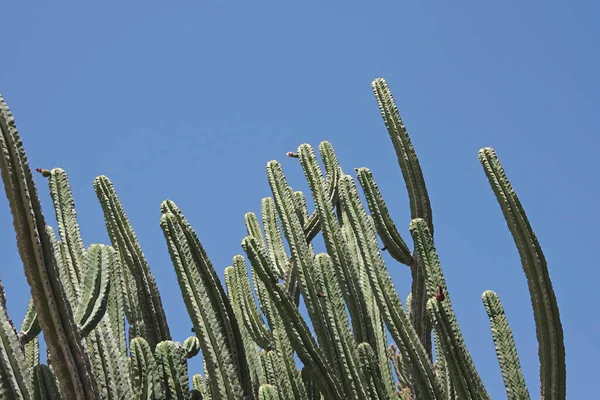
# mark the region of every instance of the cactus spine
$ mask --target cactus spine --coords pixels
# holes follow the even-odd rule
[[[175,203],[166,199],[161,205],[160,225],[195,333],[181,343],[172,340],[157,284],[112,182],[105,175],[95,179],[93,186],[102,208],[111,245],[93,244],[85,248],[67,174],[60,168],[38,170],[47,181],[56,217],[58,234],[45,223],[32,174],[12,115],[0,96],[0,169],[13,216],[17,242],[32,296],[20,330],[16,329],[7,312],[3,288],[0,280],[0,397],[8,399],[172,399],[187,400],[328,399],[490,399],[461,333],[433,238],[432,208],[418,158],[385,80],[378,78],[371,85],[398,160],[410,200],[411,220],[408,226],[414,248],[405,243],[369,168],[356,168],[356,179],[344,172],[329,141],[317,147],[323,169],[312,146],[305,144],[287,155],[296,160],[308,183],[316,209],[310,214],[305,194],[290,187],[281,163],[271,159],[265,168],[272,195],[262,199],[260,217],[250,211],[243,216],[247,234],[240,243],[243,254],[235,254],[222,282],[196,233]],[[478,155],[516,244],[529,287],[539,345],[541,396],[546,400],[566,399],[565,349],[557,303],[541,247],[493,149],[483,148]],[[509,400],[530,398],[506,315],[497,293],[487,290],[482,297]],[[404,306],[393,283],[381,251],[388,251],[394,261],[410,267],[413,282]],[[200,354],[203,358],[203,374],[193,374],[190,388],[187,360]],[[43,331],[48,350],[48,365],[40,364],[39,333]],[[326,251],[314,250],[320,233]],[[306,321],[300,311],[301,301],[309,314]],[[360,199],[359,186],[367,203]]]

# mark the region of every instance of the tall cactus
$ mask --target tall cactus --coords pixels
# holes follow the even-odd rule
[[[112,246],[100,244],[84,245],[67,174],[63,169],[37,170],[47,179],[57,221],[57,233],[45,222],[29,166],[11,114],[0,96],[0,168],[13,215],[18,246],[32,295],[20,331],[15,328],[7,312],[3,288],[0,280],[0,397],[8,399],[138,399],[322,400],[339,399],[454,399],[490,399],[460,330],[433,237],[432,209],[419,161],[386,81],[378,77],[371,85],[398,159],[410,199],[411,219],[404,225],[394,223],[371,170],[356,167],[356,179],[343,171],[330,142],[322,142],[317,149],[323,168],[310,144],[301,144],[296,152],[289,153],[305,176],[316,210],[309,212],[307,195],[290,187],[281,162],[269,160],[266,170],[272,196],[262,199],[260,217],[250,211],[243,216],[247,232],[240,245],[246,257],[235,254],[222,283],[197,234],[173,201],[162,202],[160,223],[194,333],[182,343],[173,341],[155,279],[111,181],[103,175],[94,180],[94,189],[102,207]],[[493,149],[484,147],[478,154],[520,254],[533,307],[539,345],[541,396],[546,400],[564,400],[566,396],[565,348],[557,303],[541,247]],[[505,311],[496,293],[487,289],[481,297],[491,325],[492,337],[509,399],[530,399]],[[410,267],[413,281],[405,306],[395,288],[382,252],[387,250],[394,260]],[[202,353],[204,374],[193,373],[190,388],[187,360]],[[48,366],[39,362],[40,331],[48,347]],[[411,250],[397,227],[408,226],[412,241]],[[325,252],[316,251],[320,236]],[[303,305],[309,317],[303,318]]]

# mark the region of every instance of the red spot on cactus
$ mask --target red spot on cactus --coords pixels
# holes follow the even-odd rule
[[[296,153],[289,151],[291,152],[287,152],[286,155],[292,158],[299,158],[299,155]]]
[[[39,168],[35,168],[36,172],[40,173],[43,177],[49,177],[51,176],[51,172],[48,170]]]
[[[445,299],[445,295],[441,286],[441,285],[438,284],[437,287],[438,288],[437,291],[436,298],[439,302],[443,302]]]

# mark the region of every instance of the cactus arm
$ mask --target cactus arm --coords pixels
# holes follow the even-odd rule
[[[133,395],[136,400],[145,400],[147,399],[152,388],[152,378],[151,369],[154,364],[154,355],[147,341],[140,337],[132,339],[130,343],[131,352],[130,365],[130,373],[132,378],[133,390]]]
[[[201,342],[205,368],[210,372],[211,393],[220,398],[229,399],[240,395],[241,389],[228,353],[220,351],[219,346],[225,343],[224,333],[217,324],[215,313],[210,308],[211,303],[207,289],[201,280],[200,273],[196,267],[183,231],[176,218],[172,213],[165,213],[161,218],[160,224],[164,233],[186,307],[194,326],[194,331]]]
[[[363,380],[368,388],[369,398],[373,399],[388,400],[392,399],[386,391],[386,387],[384,383],[380,368],[377,362],[377,358],[371,347],[368,343],[361,343],[358,347],[358,351],[360,359],[361,374],[363,375]]]
[[[448,331],[452,333],[453,349],[461,354],[457,357],[461,364],[461,370],[468,382],[471,396],[484,399],[489,398],[482,381],[476,369],[465,343],[453,309],[450,296],[437,252],[434,245],[432,237],[425,220],[418,218],[411,221],[409,229],[412,236],[418,258],[419,266],[423,274],[425,293],[427,298],[435,297],[439,285],[445,297],[443,310],[444,322],[449,323]],[[440,319],[436,318],[436,323],[440,323]]]
[[[17,332],[7,311],[5,294],[3,285],[0,279],[0,385],[2,393],[2,398],[11,399],[29,399],[31,395],[31,387],[30,383],[31,379],[26,357],[21,345]]]
[[[89,334],[98,324],[106,312],[107,302],[110,289],[110,270],[116,259],[117,255],[112,247],[98,244],[92,244],[86,252],[84,259],[85,269],[83,275],[79,292],[80,294],[80,300],[75,314],[75,318],[79,325],[84,335]]]
[[[328,323],[330,327],[330,337],[336,357],[336,360],[339,365],[341,380],[348,398],[352,398],[361,399],[366,397],[366,394],[359,370],[359,365],[357,348],[350,327],[346,310],[346,306],[343,299],[339,285],[336,279],[334,270],[330,256],[324,253],[317,255],[314,263],[315,267],[321,270],[322,282],[322,293],[321,302],[325,304],[324,308],[326,312]]]
[[[199,374],[195,374],[192,378],[192,388],[193,386],[192,395],[192,399],[195,400],[207,400],[208,398],[206,395],[205,384],[203,379],[201,375]]]
[[[277,210],[282,222],[284,234],[289,244],[294,266],[293,270],[297,273],[307,310],[313,325],[319,344],[323,347],[323,352],[330,362],[336,362],[328,334],[328,330],[318,293],[313,276],[313,272],[318,272],[313,269],[313,253],[306,240],[293,201],[292,189],[288,186],[280,164],[276,161],[270,161],[267,166],[267,173]],[[332,365],[333,369],[338,366]]]
[[[122,262],[130,272],[127,277],[135,279],[135,291],[133,295],[137,296],[135,306],[140,312],[143,322],[136,320],[130,320],[136,333],[146,338],[152,348],[160,341],[170,340],[171,337],[159,291],[146,259],[132,227],[123,209],[122,205],[111,181],[106,176],[99,176],[94,181],[94,188],[103,210],[108,231],[113,246],[118,252]]]
[[[194,357],[200,353],[201,347],[199,339],[195,336],[190,336],[185,340],[183,344],[183,348],[185,349],[186,354],[186,358],[190,359]]]
[[[56,378],[52,370],[48,365],[40,364],[33,368],[33,400],[61,400],[61,395],[57,383]]]
[[[163,341],[156,346],[154,354],[153,375],[155,382],[154,386],[155,390],[153,394],[155,398],[179,400],[189,400],[190,394],[188,380],[188,372],[186,352],[179,343],[171,341]]]
[[[84,247],[77,218],[73,196],[70,184],[66,172],[60,168],[55,168],[50,171],[49,184],[50,193],[53,203],[58,226],[59,235],[66,248],[72,262],[73,273],[78,281],[82,279],[84,260]]]
[[[258,397],[259,400],[278,400],[280,399],[277,388],[272,385],[266,384],[264,385],[263,385],[259,388]]]
[[[201,325],[201,318],[197,310],[201,309],[198,302],[207,301],[204,307],[209,307],[211,314],[205,323],[210,323],[211,335],[219,335],[220,339],[213,342],[213,346],[217,346],[220,366],[223,370],[226,387],[231,396],[250,396],[252,391],[252,384],[245,354],[240,330],[232,307],[214,268],[196,234],[177,206],[171,201],[167,200],[160,206],[163,213],[161,224],[178,276],[182,283],[181,288],[188,311],[195,327]],[[186,252],[184,257],[179,256],[181,249]],[[192,287],[188,284],[193,281]]]
[[[373,81],[371,85],[379,106],[382,116],[396,152],[399,164],[407,189],[410,202],[411,215],[411,219],[422,218],[427,222],[429,230],[433,234],[432,210],[422,171],[415,151],[405,126],[401,118],[391,92],[387,83],[384,79],[378,78]]]
[[[31,371],[36,365],[40,363],[39,342],[39,337],[35,337],[34,339],[27,343],[24,347],[24,352],[27,362],[27,366]]]
[[[113,337],[122,355],[127,357],[127,343],[125,319],[125,303],[127,296],[123,280],[123,270],[118,255],[113,261],[112,268],[110,268],[110,289],[107,304],[107,326],[111,329]]]
[[[238,319],[244,323],[249,333],[258,346],[262,348],[267,348],[271,346],[273,342],[273,338],[262,317],[255,303],[247,273],[246,264],[244,258],[240,255],[236,255],[233,260],[233,265],[235,277],[232,282],[234,284],[233,288],[236,292],[239,306],[241,311]]]
[[[253,237],[249,236],[243,240],[242,245],[258,275],[265,285],[279,314],[283,320],[283,325],[293,347],[296,351],[300,359],[305,365],[309,365],[316,371],[315,375],[322,392],[332,399],[342,399],[342,389],[337,377],[333,372],[319,348],[309,329],[292,300],[285,290],[277,283],[277,279],[270,268],[266,267],[267,263],[265,256],[261,252]]]
[[[304,144],[299,147],[298,155],[306,177],[313,195],[319,216],[321,228],[328,254],[332,257],[335,270],[335,277],[338,281],[342,295],[347,304],[353,325],[354,336],[358,342],[367,341],[374,346],[375,342],[373,323],[366,308],[364,297],[360,294],[358,267],[351,257],[349,248],[335,215],[332,203],[327,197],[324,181],[313,150],[309,145]],[[325,146],[324,151],[328,148]]]
[[[35,309],[33,299],[30,299],[26,313],[23,321],[21,327],[19,334],[20,340],[22,345],[26,345],[37,337],[41,333],[41,329]]]
[[[245,350],[245,352],[254,390],[256,390],[263,383],[264,379],[263,369],[261,364],[259,348],[249,332],[247,326],[243,324],[240,324],[240,330]],[[242,314],[241,304],[238,279],[236,275],[236,271],[234,266],[229,266],[224,270],[226,289],[238,321],[241,321],[243,317]],[[243,273],[246,273],[245,268]]]
[[[369,209],[374,220],[376,229],[385,247],[391,256],[399,262],[409,266],[414,262],[413,257],[410,250],[398,231],[389,213],[387,206],[370,170],[366,168],[357,168],[357,177],[365,195]]]
[[[274,379],[272,384],[277,387],[281,397],[284,399],[293,398],[305,399],[306,396],[303,392],[296,396],[292,387],[292,381],[288,374],[281,373],[284,367],[282,364],[282,359],[278,351],[265,351],[267,364],[271,366]],[[295,379],[299,378],[298,374],[296,369]]]
[[[267,241],[265,244],[265,237],[263,236],[257,216],[251,212],[247,212],[244,217],[248,234],[254,236],[260,245],[262,246],[272,254],[273,261],[272,265],[276,268],[276,273],[281,278],[285,278],[286,260],[285,250],[281,241],[281,235],[274,234],[276,242],[278,237],[280,243],[272,243],[271,235],[267,234]],[[277,222],[275,219],[275,225],[277,228]]]
[[[406,353],[415,369],[417,384],[423,387],[427,391],[421,394],[428,398],[439,399],[443,398],[441,389],[434,373],[430,360],[424,347],[420,341],[414,328],[407,318],[389,273],[382,258],[377,242],[373,219],[367,216],[366,212],[359,199],[355,184],[350,176],[346,175],[340,178],[340,196],[343,206],[348,214],[350,222],[358,242],[362,257],[367,268],[370,284],[382,316],[393,338],[402,351]]]
[[[98,398],[98,390],[94,380],[90,361],[73,318],[72,311],[59,279],[54,252],[45,229],[46,225],[32,175],[23,146],[12,116],[2,97],[0,95],[0,170],[13,217],[19,251],[38,315],[39,321],[45,336],[62,392],[67,397],[75,399]]]
[[[537,337],[539,344],[538,350],[540,362],[541,396],[547,400],[562,400],[566,398],[566,373],[564,336],[555,294],[551,282],[545,257],[520,201],[511,185],[499,160],[494,150],[488,147],[479,150],[479,158],[504,215],[506,221],[520,255],[523,269],[527,279],[535,320]]]
[[[504,308],[498,295],[490,290],[486,290],[482,296],[482,300],[490,321],[492,335],[495,346],[496,352],[506,389],[508,400],[529,400],[530,396],[526,385],[512,332],[505,314]]]
[[[278,269],[283,271],[284,275],[289,273],[287,264],[288,258],[281,234],[281,231],[278,222],[278,217],[273,198],[267,197],[261,201],[261,217],[263,222],[267,244],[269,256],[273,265],[277,266]]]

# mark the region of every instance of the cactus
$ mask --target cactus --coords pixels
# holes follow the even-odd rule
[[[433,237],[432,209],[418,157],[385,80],[377,78],[371,86],[398,159],[410,202],[411,220],[406,224],[414,245],[411,250],[392,218],[371,170],[356,167],[356,179],[343,171],[330,142],[321,142],[317,152],[308,144],[301,144],[296,152],[288,153],[305,176],[316,209],[311,214],[305,194],[289,186],[282,163],[271,159],[265,168],[272,195],[262,199],[260,217],[250,211],[243,216],[247,234],[241,241],[241,254],[234,255],[222,283],[198,236],[174,201],[164,200],[159,221],[194,332],[181,343],[172,339],[158,287],[112,182],[102,175],[92,183],[102,209],[111,245],[95,244],[85,247],[67,174],[62,168],[36,169],[47,180],[57,222],[57,231],[46,225],[32,174],[12,115],[0,96],[0,169],[13,217],[19,250],[32,296],[19,331],[11,322],[0,280],[0,397],[8,399],[202,399],[255,400],[320,399],[490,399],[460,330]],[[547,400],[566,399],[565,349],[557,302],[541,247],[494,151],[488,147],[479,151],[480,161],[516,244],[529,287],[539,345],[541,397]],[[493,342],[509,399],[530,399],[505,311],[496,292],[487,289],[481,297],[490,322]],[[403,305],[381,252],[387,251],[394,261],[411,268],[412,289]],[[204,370],[189,376],[187,360],[202,355]],[[48,348],[47,364],[40,363],[39,344],[41,331]],[[314,241],[322,238],[325,251],[317,254]],[[300,312],[301,301],[309,313],[306,320]]]

